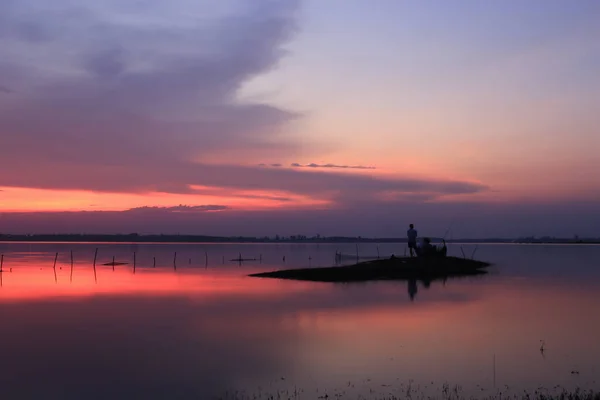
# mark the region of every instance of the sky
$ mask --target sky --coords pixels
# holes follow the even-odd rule
[[[0,3],[0,233],[183,233],[229,235],[292,235],[405,236],[408,223],[414,223],[422,234],[439,237],[450,228],[455,237],[600,236],[600,112],[600,40],[600,3],[594,0],[475,1],[317,0],[171,0],[80,0],[5,0]]]

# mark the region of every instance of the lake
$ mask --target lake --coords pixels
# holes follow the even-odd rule
[[[520,395],[525,390],[551,393],[578,388],[600,390],[600,245],[449,245],[449,253],[494,262],[488,275],[433,283],[428,287],[400,281],[338,284],[283,281],[247,277],[251,273],[283,268],[333,266],[336,251],[359,257],[403,255],[405,244],[264,244],[106,244],[0,243],[0,253],[4,255],[0,294],[0,397],[57,399],[154,398],[281,398],[382,398],[386,396],[443,397],[458,393],[465,396]],[[94,273],[93,260],[97,248],[97,267]],[[229,261],[241,257],[250,261]]]

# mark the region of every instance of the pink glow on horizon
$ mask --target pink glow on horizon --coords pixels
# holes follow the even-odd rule
[[[234,191],[211,187],[191,186],[203,194],[186,194],[154,193],[139,194],[127,193],[108,193],[77,190],[60,190],[0,187],[2,200],[0,204],[0,212],[37,212],[60,211],[124,211],[139,207],[172,207],[178,205],[201,205],[210,204],[221,205],[241,210],[255,210],[270,209],[316,207],[326,206],[329,202],[322,200],[315,200],[302,196],[282,192],[272,193],[264,191]]]

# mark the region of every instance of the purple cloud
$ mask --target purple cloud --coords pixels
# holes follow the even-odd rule
[[[38,1],[5,3],[2,12],[6,24],[0,43],[8,44],[0,53],[0,70],[10,70],[16,87],[28,93],[26,97],[0,108],[0,130],[13,133],[0,137],[0,146],[13,155],[2,160],[3,166],[34,160],[39,167],[52,168],[57,164],[76,164],[82,169],[111,165],[116,167],[136,165],[155,170],[158,164],[196,160],[226,147],[258,151],[271,149],[292,150],[295,146],[290,140],[274,141],[271,133],[298,114],[266,104],[241,103],[236,99],[237,91],[246,81],[275,67],[283,54],[281,47],[293,32],[296,1],[259,1],[233,16],[235,10],[209,24],[190,18],[165,18],[161,13],[177,15],[180,0],[170,6],[149,1],[147,8],[134,10],[136,1],[125,1],[101,12],[91,0],[72,6],[65,0],[58,0],[50,5]],[[18,33],[24,23],[45,38],[42,44]],[[189,9],[192,18],[206,16],[206,4],[201,3]],[[127,19],[133,11],[139,12],[135,19]],[[205,47],[202,38],[212,38]]]
[[[147,206],[132,208],[123,212],[148,213],[156,212],[179,213],[190,213],[207,212],[222,211],[230,209],[230,207],[223,205],[199,205],[195,206],[183,205],[167,207],[151,207]]]
[[[325,164],[320,164],[312,163],[308,164],[292,163],[290,167],[301,168],[320,168],[343,169],[377,169],[374,167],[365,166],[357,165],[347,165]]]
[[[157,192],[184,194],[202,194],[195,185],[226,189],[233,196],[288,201],[287,195],[266,196],[235,192],[259,190],[281,192],[352,203],[379,198],[384,192],[408,196],[422,195],[429,199],[447,195],[474,193],[487,190],[487,186],[474,183],[385,178],[280,168],[262,168],[237,165],[245,161],[223,157],[225,165],[209,164],[223,151],[269,157],[274,153],[286,158],[295,156],[303,147],[301,142],[281,134],[284,125],[302,115],[269,104],[241,102],[237,97],[239,89],[249,80],[274,68],[285,54],[283,46],[295,32],[298,1],[290,0],[229,1],[218,7],[210,0],[186,3],[186,15],[181,15],[181,0],[171,2],[122,0],[100,4],[91,0],[81,2],[29,0],[3,2],[0,6],[0,76],[6,77],[19,96],[6,96],[0,107],[0,132],[10,132],[0,136],[0,186],[138,193]],[[308,164],[304,167],[314,169],[369,168],[358,166]],[[206,14],[207,9],[215,11],[212,16]]]

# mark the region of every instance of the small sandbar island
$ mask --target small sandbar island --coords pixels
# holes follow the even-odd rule
[[[486,270],[491,264],[487,262],[450,256],[438,257],[397,257],[393,256],[389,258],[366,261],[351,265],[328,267],[322,267],[280,270],[275,271],[251,274],[248,276],[255,277],[299,280],[321,282],[355,282],[381,280],[424,280],[429,281],[448,278],[487,274]]]

